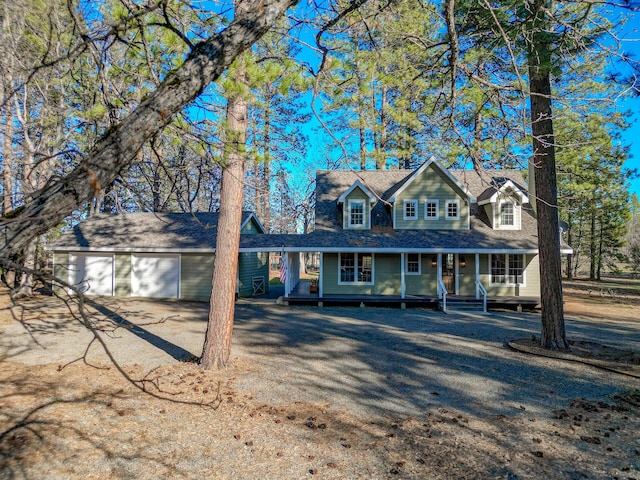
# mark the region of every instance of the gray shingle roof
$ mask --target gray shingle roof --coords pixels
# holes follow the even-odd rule
[[[114,215],[102,214],[93,216],[75,226],[50,244],[51,249],[69,248],[92,249],[162,250],[177,249],[183,250],[192,249],[215,249],[218,218],[218,213],[149,213],[145,212]],[[242,221],[246,222],[252,214],[248,212],[243,212]]]
[[[338,197],[352,185],[358,179],[380,199],[371,211],[371,222],[373,227],[388,227],[393,224],[387,201],[416,171],[398,170],[361,171],[351,170],[349,171],[318,171],[316,177],[316,230],[337,231],[342,230],[342,210],[337,202]],[[464,186],[468,189],[470,194],[479,199],[484,197],[490,191],[489,196],[506,181],[510,180],[526,194],[527,188],[521,171],[513,170],[486,170],[479,172],[475,170],[451,170],[452,175]],[[480,214],[481,210],[472,210],[472,214]],[[531,214],[530,219],[535,223],[535,218]]]
[[[523,222],[524,229],[519,231],[494,230],[477,218],[472,218],[470,230],[406,230],[376,229],[369,231],[337,230],[318,230],[306,235],[267,235],[255,236],[243,235],[241,244],[243,249],[254,250],[270,247],[270,251],[277,251],[284,246],[289,251],[299,250],[350,251],[408,251],[412,250],[460,252],[469,250],[491,252],[510,250],[537,251],[537,234],[535,222]],[[532,215],[528,209],[522,215]]]
[[[478,251],[490,252],[510,250],[537,251],[537,227],[534,215],[528,204],[522,209],[522,230],[494,230],[489,226],[483,209],[476,204],[471,205],[470,230],[393,230],[387,200],[412,175],[413,171],[319,171],[317,175],[316,196],[316,231],[306,235],[284,234],[257,235],[243,234],[241,238],[241,249],[245,251],[269,250],[278,252],[283,246],[286,250],[329,251],[343,250],[392,251],[447,251],[451,252]],[[181,214],[177,213],[136,213],[119,215],[97,215],[77,225],[51,244],[51,249],[82,249],[160,251],[215,250],[218,215],[214,213]],[[372,210],[372,229],[368,231],[342,230],[341,225],[341,210],[336,201],[358,179],[380,199]],[[489,170],[478,173],[472,170],[451,172],[478,200],[501,186],[508,179],[525,192],[527,186],[520,171]],[[243,223],[248,220],[251,212],[243,212]]]

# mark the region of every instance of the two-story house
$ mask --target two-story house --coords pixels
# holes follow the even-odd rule
[[[432,158],[415,171],[389,170],[367,171],[318,171],[316,178],[316,230],[305,239],[306,248],[313,248],[320,252],[319,298],[351,297],[365,301],[386,296],[403,300],[456,298],[479,299],[488,298],[495,303],[537,304],[540,296],[540,284],[536,220],[522,173],[514,170],[450,171]]]

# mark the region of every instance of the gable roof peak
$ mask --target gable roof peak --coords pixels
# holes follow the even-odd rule
[[[493,193],[490,195],[483,195],[485,198],[478,202],[479,205],[484,205],[490,203],[495,203],[500,195],[507,193],[511,193],[516,196],[520,198],[521,203],[525,204],[529,203],[529,199],[527,195],[510,179],[500,179],[505,181],[503,181],[502,185],[489,188],[489,193]]]
[[[347,197],[351,192],[357,188],[359,188],[367,195],[369,199],[372,204],[376,203],[377,199],[376,195],[359,179],[357,179],[338,199],[338,203],[344,203]]]
[[[407,179],[401,187],[397,189],[389,199],[390,202],[395,202],[397,196],[411,184],[417,176],[431,166],[433,166],[439,170],[465,195],[466,195],[471,203],[476,203],[476,197],[471,194],[467,187],[466,187],[445,167],[432,155],[429,160],[425,161],[422,165],[408,176]]]

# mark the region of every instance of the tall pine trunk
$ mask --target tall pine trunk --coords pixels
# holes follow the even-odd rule
[[[528,2],[534,19],[530,22],[528,59],[533,149],[534,154],[535,176],[536,206],[538,225],[539,259],[541,282],[541,305],[542,309],[541,346],[550,349],[567,350],[569,345],[566,339],[564,319],[562,285],[562,267],[560,253],[560,241],[557,194],[556,167],[553,126],[550,74],[551,70],[551,40],[547,29],[548,21],[546,12],[549,6],[547,0],[535,0]]]
[[[261,184],[262,188],[261,195],[260,193],[261,203],[262,217],[258,217],[268,233],[270,231],[271,223],[270,196],[271,157],[270,153],[271,145],[271,112],[269,103],[265,106],[264,147],[264,155],[263,176]]]
[[[593,281],[596,280],[597,251],[596,242],[597,239],[596,234],[596,214],[595,210],[591,210],[590,236],[590,274],[589,279]]]
[[[241,55],[236,62],[235,80],[239,86],[227,101],[224,163],[223,168],[217,231],[215,262],[212,283],[212,289],[208,322],[201,360],[201,366],[205,369],[221,369],[229,364],[234,317],[242,210],[243,187],[248,119],[248,106],[244,96],[248,88],[245,60]],[[246,1],[236,1],[236,15],[248,6]]]

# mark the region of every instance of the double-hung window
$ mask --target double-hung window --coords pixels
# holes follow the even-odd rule
[[[419,253],[407,253],[405,259],[406,257],[406,273],[410,275],[420,275],[421,271],[421,257]]]
[[[446,200],[445,211],[446,219],[450,220],[459,219],[460,217],[460,205],[459,200]]]
[[[417,200],[405,200],[403,204],[404,212],[404,217],[403,215],[404,220],[414,220],[418,218],[418,204]]]
[[[509,254],[491,254],[491,284],[514,285],[524,285],[524,259],[523,255]]]
[[[524,274],[523,255],[509,255],[508,278],[507,283],[516,285],[515,284],[519,285],[524,284]]]
[[[425,200],[425,213],[424,215],[426,220],[437,220],[439,217],[439,200]]]
[[[365,206],[364,201],[360,200],[349,200],[349,226],[355,228],[361,228],[365,226],[364,217]]]
[[[373,253],[339,253],[340,272],[339,270],[339,284],[373,284]]]
[[[515,206],[513,202],[503,202],[500,206],[500,227],[511,227],[515,226]]]

